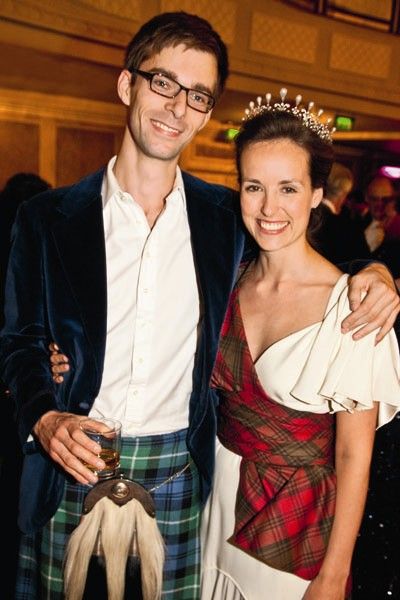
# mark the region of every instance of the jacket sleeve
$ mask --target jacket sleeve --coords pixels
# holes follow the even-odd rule
[[[390,271],[389,267],[382,261],[371,258],[367,258],[363,259],[354,259],[350,261],[340,263],[337,265],[339,269],[348,274],[352,276],[356,274],[369,265],[375,263],[382,264]]]
[[[16,419],[21,443],[25,443],[36,421],[47,411],[57,409],[54,383],[49,369],[48,330],[46,323],[45,290],[43,276],[43,258],[44,236],[40,234],[39,219],[36,214],[29,214],[25,203],[19,210],[13,232],[13,240],[8,267],[5,290],[5,321],[0,340],[0,373],[16,404]]]

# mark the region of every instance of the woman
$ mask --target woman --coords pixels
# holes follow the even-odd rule
[[[244,224],[260,248],[257,260],[243,266],[227,312],[212,381],[219,395],[219,436],[213,492],[206,509],[203,527],[203,600],[344,600],[350,588],[350,570],[352,554],[365,502],[375,427],[393,418],[400,405],[400,369],[397,343],[393,332],[375,347],[374,333],[357,342],[340,332],[340,322],[350,311],[347,298],[347,276],[315,251],[307,238],[312,217],[322,199],[333,156],[329,130],[310,112],[285,104],[284,92],[280,103],[253,104],[235,141]]]

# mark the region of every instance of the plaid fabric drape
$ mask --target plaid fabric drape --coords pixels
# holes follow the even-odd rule
[[[219,438],[228,449],[242,456],[239,487],[237,495],[235,532],[228,541],[272,567],[295,574],[305,579],[313,579],[319,571],[326,550],[335,510],[336,479],[333,464],[334,434],[334,417],[329,414],[316,414],[290,409],[275,402],[266,395],[258,379],[246,340],[238,298],[239,288],[235,287],[221,335],[220,346],[213,375],[213,385],[220,389],[219,426]]]

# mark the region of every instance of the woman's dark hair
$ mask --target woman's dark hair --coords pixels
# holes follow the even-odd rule
[[[218,72],[217,88],[215,92],[216,98],[223,92],[229,70],[227,48],[219,35],[211,26],[209,22],[200,17],[181,11],[160,14],[151,19],[142,26],[132,39],[126,50],[125,57],[125,68],[130,71],[134,68],[139,68],[144,61],[168,47],[174,47],[182,43],[188,48],[210,53],[215,56]]]
[[[245,149],[254,143],[282,139],[289,140],[303,148],[307,152],[309,159],[309,171],[312,189],[322,188],[325,193],[328,178],[334,159],[334,153],[331,142],[322,139],[296,116],[286,111],[265,111],[243,123],[240,131],[235,139],[236,153],[236,163],[239,181],[241,183],[241,170],[240,166],[242,154]],[[317,208],[311,211],[310,220],[307,233],[310,242],[313,243],[312,236],[320,224],[321,220],[321,211]]]

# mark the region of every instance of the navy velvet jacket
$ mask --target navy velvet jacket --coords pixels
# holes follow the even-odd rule
[[[101,385],[106,341],[106,261],[101,196],[100,191],[104,171],[99,171],[73,186],[49,191],[23,204],[20,209],[15,226],[6,287],[5,326],[2,333],[0,348],[0,372],[15,399],[17,424],[25,455],[21,486],[19,525],[24,532],[33,532],[41,528],[54,514],[61,500],[66,474],[50,459],[37,442],[26,442],[36,421],[46,412],[53,409],[84,415],[88,413]],[[245,244],[245,236],[239,214],[238,198],[235,192],[221,186],[212,185],[183,173],[193,252],[203,309],[193,375],[193,389],[190,401],[190,421],[187,441],[190,452],[200,471],[203,501],[208,496],[212,478],[216,427],[214,394],[209,388],[209,381],[215,358],[220,330]],[[62,385],[55,385],[50,374],[48,344],[54,339],[69,357],[71,370]]]

